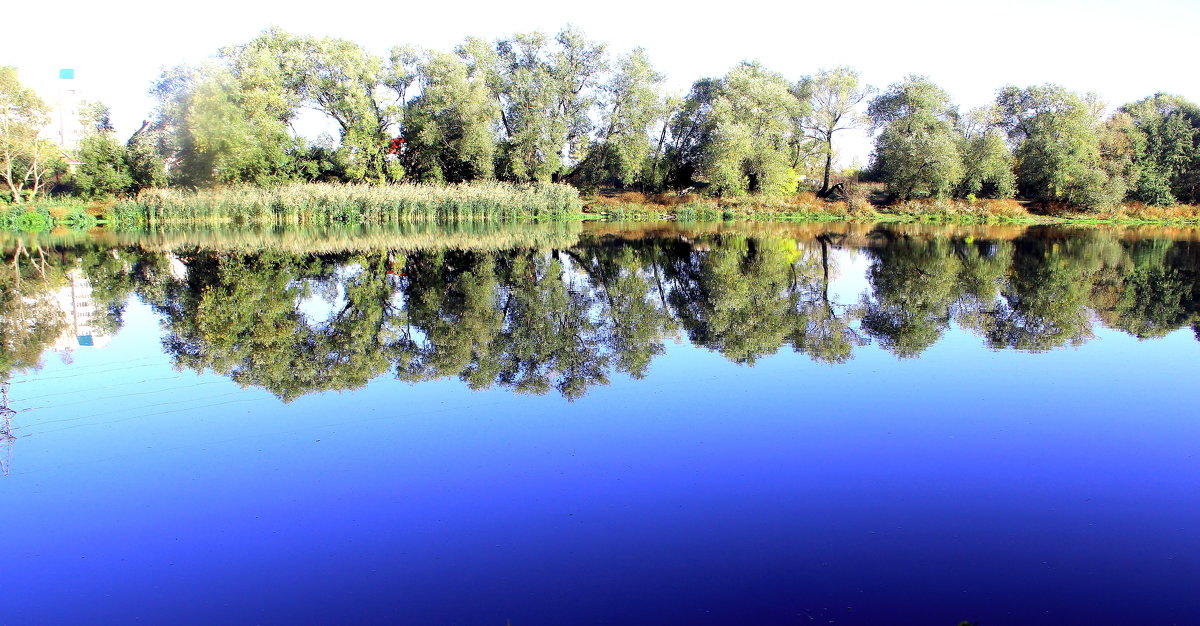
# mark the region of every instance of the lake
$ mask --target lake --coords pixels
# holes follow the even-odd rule
[[[0,624],[74,623],[725,624],[1188,624],[1200,621],[1200,385],[1200,232],[1185,229],[752,223],[666,224],[559,223],[507,227],[480,223],[371,229],[226,229],[44,234],[0,239],[0,372],[8,382],[0,450],[5,558]]]

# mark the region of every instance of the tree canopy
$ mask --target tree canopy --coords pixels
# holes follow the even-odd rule
[[[0,166],[7,201],[20,202],[44,193],[52,183],[88,198],[131,195],[144,188],[168,185],[189,188],[238,184],[269,186],[313,181],[382,184],[397,182],[454,183],[494,179],[512,183],[566,182],[585,190],[694,191],[713,196],[787,195],[806,190],[831,199],[836,139],[852,128],[870,128],[874,146],[868,178],[885,183],[891,198],[1018,198],[1052,208],[1101,210],[1129,201],[1159,206],[1200,202],[1200,107],[1179,96],[1161,93],[1109,110],[1094,94],[1078,94],[1055,84],[1001,87],[992,105],[960,114],[948,93],[928,78],[911,74],[879,94],[852,67],[840,66],[791,79],[755,61],[741,61],[722,76],[696,79],[686,94],[665,93],[666,79],[642,48],[617,52],[569,25],[556,33],[522,32],[489,41],[471,37],[444,52],[397,44],[381,55],[347,39],[296,34],[273,27],[244,43],[224,47],[203,62],[164,69],[150,89],[157,103],[146,125],[122,145],[109,129],[92,125],[79,145],[58,146],[46,138],[49,107],[16,79],[13,68],[0,68]]]

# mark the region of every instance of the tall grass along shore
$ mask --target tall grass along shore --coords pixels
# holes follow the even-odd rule
[[[150,189],[142,191],[136,199],[117,202],[110,210],[111,217],[121,225],[175,223],[265,223],[288,224],[387,223],[403,220],[492,219],[506,220],[528,218],[553,219],[575,216],[582,211],[582,202],[574,187],[558,184],[513,184],[497,182],[475,182],[452,185],[401,184],[381,186],[329,184],[297,184],[271,188],[232,186],[198,190]]]

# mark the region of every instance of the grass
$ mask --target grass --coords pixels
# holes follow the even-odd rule
[[[0,230],[34,233],[48,231],[57,227],[84,230],[95,226],[100,222],[85,202],[73,199],[69,200],[49,199],[14,205],[0,205]]]
[[[1200,225],[1200,206],[1180,205],[1169,207],[1151,207],[1135,203],[1100,212],[1083,212],[1055,206],[1033,206],[1010,199],[917,199],[893,203],[884,203],[879,185],[856,184],[849,186],[849,199],[833,201],[822,200],[810,191],[787,196],[750,195],[726,198],[711,198],[693,195],[625,193],[612,192],[585,199],[585,211],[609,220],[649,220],[670,219],[683,222],[729,220],[797,221],[921,222],[957,224],[995,223],[1034,224],[1119,224]]]
[[[135,200],[116,202],[109,210],[120,226],[172,223],[229,223],[285,224],[390,223],[403,221],[473,219],[559,219],[579,216],[582,206],[577,191],[570,186],[558,184],[518,185],[494,182],[477,182],[454,185],[432,185],[404,184],[380,186],[321,184],[299,184],[273,188],[235,186],[198,190],[158,189],[143,190]]]

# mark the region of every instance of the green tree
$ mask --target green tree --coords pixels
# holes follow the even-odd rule
[[[134,133],[126,143],[126,160],[131,181],[130,191],[135,194],[142,189],[166,186],[168,181],[166,169],[166,162],[160,150],[160,134],[155,132],[148,120],[138,131]]]
[[[82,139],[76,156],[81,163],[77,165],[73,181],[76,193],[91,198],[128,194],[133,189],[133,179],[129,169],[127,147],[115,138],[108,107],[95,102],[84,109],[83,120],[88,131]]]
[[[796,123],[804,108],[781,75],[767,70],[757,63],[743,62],[720,79],[701,79],[694,84],[688,96],[676,111],[669,125],[672,142],[666,158],[670,163],[667,178],[677,186],[690,185],[695,178],[706,178],[712,192],[721,195],[735,195],[751,192],[774,194],[795,193],[799,180],[794,168],[794,143],[802,134]]]
[[[875,168],[893,196],[901,200],[922,196],[943,197],[950,195],[965,175],[958,135],[954,126],[957,112],[947,93],[924,77],[910,75],[871,101],[867,111],[876,129],[882,129],[875,141]]]
[[[774,194],[795,193],[799,177],[792,168],[792,146],[794,138],[801,132],[793,123],[803,106],[791,92],[789,84],[781,75],[767,70],[757,63],[742,63],[725,76],[712,102],[707,122],[710,128],[707,132],[708,143],[701,148],[702,169],[714,189],[718,194],[739,194],[747,191]]]
[[[809,136],[820,143],[825,160],[822,186],[818,194],[823,197],[829,192],[833,155],[833,138],[838,131],[864,126],[868,120],[859,110],[859,106],[876,91],[872,86],[861,84],[858,72],[850,67],[838,67],[831,70],[822,70],[815,75],[803,77],[795,87],[796,97],[809,104],[803,120],[803,128]]]
[[[371,54],[357,44],[341,38],[302,38],[298,44],[302,57],[297,68],[300,93],[303,102],[323,112],[338,125],[340,136],[340,148],[346,155],[346,174],[351,180],[381,182],[400,180],[404,169],[389,155],[390,139],[399,131],[407,89],[413,80],[409,56],[403,48],[394,50],[387,61]]]
[[[1138,145],[1136,163],[1140,176],[1131,194],[1134,199],[1153,205],[1165,206],[1180,201],[1191,203],[1200,202],[1200,107],[1179,96],[1161,93],[1123,106],[1119,110],[1130,115],[1139,137],[1134,140]]]
[[[675,108],[667,126],[671,138],[664,155],[665,162],[664,183],[675,188],[682,188],[690,186],[703,166],[703,151],[711,142],[712,125],[708,122],[713,103],[721,86],[721,79],[703,78],[694,82],[688,94]]]
[[[652,177],[654,166],[650,163],[652,147],[650,133],[651,126],[661,119],[664,102],[658,93],[665,79],[663,75],[654,70],[643,49],[638,48],[617,60],[615,70],[607,82],[601,86],[600,106],[602,111],[599,133],[591,144],[586,156],[573,169],[568,179],[576,175],[586,186],[604,183],[625,187],[645,183],[647,177]]]
[[[582,159],[586,152],[598,97],[597,88],[607,68],[605,46],[590,40],[575,27],[566,27],[551,41],[542,33],[517,34],[498,41],[493,49],[479,40],[469,39],[460,49],[470,66],[485,68],[488,83],[500,106],[501,136],[498,158],[498,172],[502,178],[519,181],[555,181],[572,164]]]
[[[1040,202],[1061,202],[1089,209],[1094,209],[1117,204],[1124,197],[1126,181],[1104,161],[1102,146],[1103,123],[1097,114],[1097,108],[1080,96],[1056,85],[1041,85],[1023,89],[1012,86],[1002,88],[996,100],[1002,119],[1002,124],[1015,148],[1014,153],[1017,163],[1018,188],[1023,196]]]
[[[190,166],[198,169],[195,180],[209,180],[220,183],[248,183],[262,185],[287,181],[294,170],[290,159],[298,142],[289,135],[286,119],[281,119],[254,102],[254,92],[245,90],[239,78],[227,69],[213,67],[195,84],[185,121],[195,149]]]
[[[139,141],[154,140],[174,183],[189,186],[202,186],[214,183],[239,183],[268,184],[289,179],[293,170],[290,153],[297,143],[289,134],[287,124],[289,117],[256,105],[259,100],[254,90],[244,90],[242,82],[234,72],[224,65],[209,63],[200,67],[181,66],[163,72],[153,91],[158,100],[154,124]],[[144,159],[142,178],[155,179],[156,162]]]
[[[960,119],[960,152],[963,164],[963,177],[956,194],[961,197],[1012,198],[1016,192],[1016,178],[1013,157],[999,127],[995,107],[974,109]]]
[[[11,201],[17,203],[33,199],[48,187],[59,160],[59,149],[50,142],[38,136],[49,121],[49,108],[33,90],[22,85],[18,79],[16,68],[0,65],[0,174],[8,189]]]
[[[408,177],[425,182],[459,182],[493,177],[496,127],[499,121],[499,108],[487,85],[481,68],[470,66],[455,54],[427,51],[417,63],[416,74],[421,93],[407,104],[404,133],[406,142],[405,162]]]

